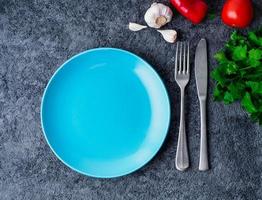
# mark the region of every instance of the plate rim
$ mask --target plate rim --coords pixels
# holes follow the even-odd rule
[[[56,157],[65,165],[74,171],[75,171],[83,175],[96,178],[115,178],[127,175],[132,173],[143,167],[151,161],[156,155],[158,153],[167,137],[169,131],[171,118],[171,109],[170,100],[169,96],[168,91],[162,79],[155,69],[149,63],[139,56],[129,51],[123,49],[110,47],[100,47],[96,48],[92,48],[81,52],[71,57],[58,67],[49,79],[48,82],[45,87],[43,94],[42,94],[40,110],[41,126],[42,132],[47,143],[49,147]],[[162,85],[164,89],[164,92],[167,98],[167,112],[168,118],[167,125],[162,141],[159,142],[159,147],[146,159],[145,159],[143,164],[133,168],[132,170],[128,170],[127,172],[117,173],[119,174],[105,176],[103,175],[98,175],[82,171],[72,166],[66,162],[57,154],[55,150],[52,146],[49,141],[44,127],[43,118],[43,108],[46,95],[49,86],[54,78],[63,67],[72,60],[75,59],[83,54],[89,53],[95,51],[99,51],[101,50],[110,50],[117,51],[123,53],[128,54],[145,63],[150,70],[155,74],[157,79],[159,80]]]

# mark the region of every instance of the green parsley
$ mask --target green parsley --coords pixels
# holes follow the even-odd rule
[[[208,15],[208,19],[210,20],[214,20],[216,17],[216,15],[214,11],[211,11]]]
[[[235,30],[231,35],[229,41],[225,44],[224,48],[218,52],[214,56],[218,63],[218,65],[212,72],[211,77],[216,81],[216,85],[213,92],[214,99],[217,101],[222,101],[226,104],[230,104],[237,101],[241,102],[241,106],[249,113],[251,117],[254,122],[259,122],[260,125],[262,125],[262,28],[255,31],[251,31],[246,35],[241,34]]]

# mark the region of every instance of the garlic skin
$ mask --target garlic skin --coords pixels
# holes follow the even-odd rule
[[[139,31],[148,27],[146,26],[135,23],[130,22],[128,28],[129,26],[129,30],[134,31]]]
[[[171,21],[173,14],[172,10],[167,6],[161,3],[153,3],[149,9],[146,12],[144,16],[144,19],[149,27],[155,28],[157,29],[161,27],[167,23]]]
[[[177,32],[174,30],[157,30],[158,32],[162,34],[163,38],[168,42],[170,43],[174,43],[176,41],[177,37]]]

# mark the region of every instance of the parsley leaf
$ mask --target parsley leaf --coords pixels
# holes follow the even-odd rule
[[[214,20],[216,18],[216,14],[214,12],[210,12],[208,15],[208,19],[210,20]]]
[[[251,49],[248,53],[248,57],[250,66],[255,67],[259,66],[260,65],[260,61],[262,57],[262,50],[260,49]]]
[[[224,95],[223,92],[224,94],[223,90],[222,90],[220,85],[217,85],[214,90],[214,98],[216,101],[220,101],[223,100]]]
[[[256,33],[251,31],[251,32],[248,33],[248,37],[250,41],[259,46],[262,47],[262,37],[257,36]]]
[[[234,99],[233,95],[229,92],[227,92],[229,91],[225,92],[224,98],[224,102],[225,104],[229,104],[233,103]]]
[[[255,113],[257,111],[251,99],[251,97],[249,93],[247,92],[246,92],[244,97],[243,98],[241,102],[241,104],[247,111],[251,113]]]
[[[217,61],[221,64],[228,62],[228,59],[227,59],[224,51],[220,51],[216,53],[215,56],[214,56]]]
[[[226,80],[222,71],[221,68],[217,68],[213,70],[211,74],[211,77],[217,81],[220,85],[224,85],[226,82]]]
[[[235,48],[234,46],[232,57],[234,61],[238,61],[246,59],[247,55],[247,46],[236,46]]]
[[[231,75],[231,74],[235,74],[238,70],[238,67],[235,62],[228,61],[228,63],[226,65],[225,70],[226,74]]]
[[[257,94],[262,94],[262,82],[247,81],[246,84],[250,89],[251,89],[252,93]]]
[[[243,93],[245,89],[245,85],[241,83],[237,82],[238,83],[230,83],[228,87],[228,89],[232,96],[234,100],[238,100],[241,99]]]

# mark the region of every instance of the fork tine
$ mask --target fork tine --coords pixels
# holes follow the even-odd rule
[[[189,42],[187,42],[187,69],[186,73],[190,73],[190,69],[189,56]]]
[[[179,69],[178,73],[182,73],[183,69],[182,62],[182,52],[183,42],[180,42],[180,46],[179,59]]]
[[[176,46],[176,50],[175,59],[175,77],[177,75],[178,67],[178,49],[179,41]]]
[[[183,44],[183,73],[184,75],[187,71],[186,60],[186,47],[187,45],[185,41]]]

